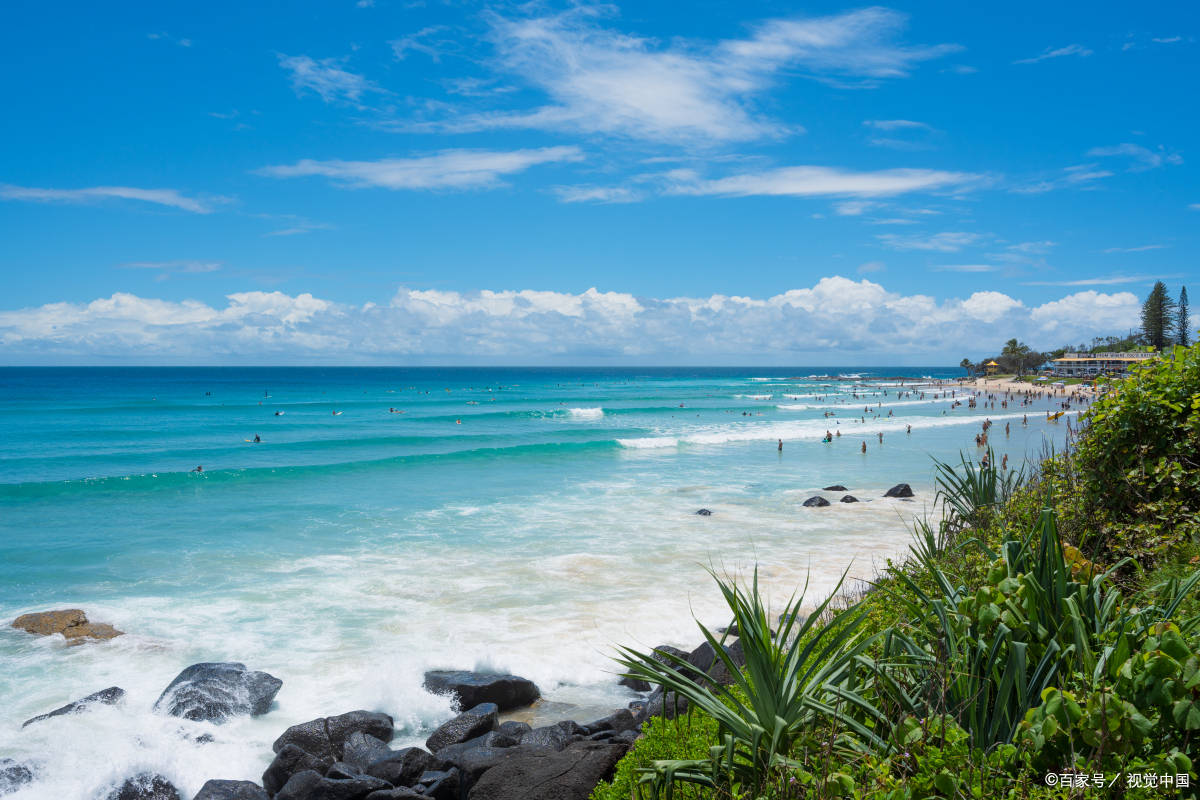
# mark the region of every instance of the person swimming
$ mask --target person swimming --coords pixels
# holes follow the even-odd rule
[[[202,473],[203,471],[203,465],[199,465],[193,469],[192,472],[198,473]]]
[[[865,441],[864,440],[861,444],[861,451],[864,455],[867,451],[867,446]]]

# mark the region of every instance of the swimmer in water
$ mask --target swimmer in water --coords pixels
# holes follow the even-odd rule
[[[782,439],[779,439],[778,442],[778,448],[777,448],[779,452],[782,452],[783,446]]]
[[[462,420],[460,419],[456,419],[456,424],[462,425]]]
[[[863,441],[861,445],[861,451],[864,455],[867,451],[867,446],[865,441]]]
[[[202,473],[203,469],[202,465],[198,465],[194,470],[191,471],[198,473]]]

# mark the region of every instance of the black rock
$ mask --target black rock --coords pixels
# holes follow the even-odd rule
[[[421,793],[417,790],[405,787],[380,790],[373,792],[366,797],[365,800],[434,800],[427,795]]]
[[[426,746],[430,752],[436,752],[447,745],[456,744],[475,738],[495,729],[498,725],[498,706],[493,703],[484,703],[471,708],[445,723],[435,730],[426,741]]]
[[[712,511],[706,508],[701,508],[695,512],[697,515],[706,516],[710,516],[714,513]]]
[[[385,757],[370,764],[365,770],[365,774],[382,779],[395,786],[415,786],[420,775],[430,770],[440,768],[444,762],[419,747],[408,747],[391,753]]]
[[[687,711],[690,702],[684,697],[680,696],[673,692],[665,694],[660,686],[650,695],[642,712],[642,719],[656,716],[660,716],[671,719]]]
[[[840,492],[847,491],[847,487],[839,484],[828,486],[823,488],[823,491],[832,492]]]
[[[258,716],[266,713],[282,685],[282,681],[264,672],[247,670],[242,663],[226,662],[195,664],[185,669],[169,684],[155,704],[155,709],[175,716],[218,723],[236,715]]]
[[[913,497],[914,494],[910,486],[906,483],[901,483],[892,487],[885,493],[884,497],[906,498]]]
[[[275,758],[263,774],[262,783],[269,796],[274,796],[295,774],[312,770],[321,776],[334,760],[327,755],[323,757],[311,754],[295,744],[288,743],[278,750]]]
[[[381,713],[359,710],[340,715],[313,720],[290,727],[274,742],[272,748],[278,754],[286,744],[295,744],[301,749],[330,763],[340,759],[346,739],[354,732],[362,732],[385,742],[391,741],[394,730],[392,717]]]
[[[658,662],[676,667],[676,663],[664,654],[669,654],[686,659],[689,655],[686,651],[667,645],[660,645],[652,650],[651,655]],[[636,691],[645,692],[651,690],[652,686],[648,681],[637,678],[622,677],[619,681],[619,685],[625,686]]]
[[[483,773],[507,759],[543,748],[528,747],[523,744],[515,747],[501,748],[483,746],[477,741],[469,741],[464,743],[447,746],[436,755],[450,765],[458,768],[461,774],[460,781],[464,788],[468,789]]]
[[[502,733],[519,741],[525,734],[532,730],[531,726],[527,723],[510,720],[502,723],[497,728],[498,732]]]
[[[156,774],[145,773],[127,779],[118,787],[114,789],[106,796],[105,800],[182,800],[175,786],[165,778]]]
[[[573,721],[566,720],[552,725],[535,728],[524,736],[521,740],[521,746],[527,748],[549,748],[557,750],[563,749],[570,743],[586,736],[588,732]]]
[[[0,795],[14,792],[20,787],[33,781],[34,774],[32,770],[26,765],[7,758],[0,758]]]
[[[611,775],[616,764],[629,748],[622,744],[587,742],[578,742],[561,751],[542,751],[507,760],[484,773],[471,789],[470,800],[587,800],[597,783]]]
[[[434,799],[414,789],[403,787],[380,790],[373,792],[366,797],[365,800],[434,800]]]
[[[202,787],[200,791],[193,800],[269,800],[269,796],[263,788],[249,781],[219,780],[209,780]]]
[[[829,506],[830,502],[826,499],[820,496],[813,496],[804,501],[802,505],[805,507],[822,507]]]
[[[94,704],[113,705],[120,701],[125,695],[125,691],[119,687],[114,686],[92,694],[42,715],[36,716],[24,722],[22,727],[50,718],[83,711]]]
[[[375,737],[360,731],[355,731],[347,737],[342,750],[342,761],[352,765],[360,771],[364,770],[371,764],[389,757],[393,752],[386,743]]]
[[[582,726],[585,734],[592,735],[602,732],[609,732],[614,733],[636,728],[637,723],[632,712],[626,709],[622,709],[608,716]]]
[[[314,771],[304,771],[293,776],[275,797],[275,800],[363,800],[373,792],[395,788],[380,779],[362,775],[350,777],[325,777]]]
[[[443,771],[429,771],[421,775],[419,781],[419,791],[435,800],[458,800],[461,792],[461,772],[456,768],[452,767]]]
[[[470,709],[482,703],[495,703],[501,711],[530,705],[540,697],[540,691],[534,683],[524,678],[512,675],[497,675],[466,671],[447,671],[438,670],[425,672],[424,687],[435,694],[450,694],[456,697],[460,708]]]
[[[856,503],[860,501],[857,498],[851,495],[844,495],[840,500],[841,503]]]
[[[362,771],[354,765],[342,761],[338,761],[331,765],[325,772],[325,777],[332,779],[352,779],[363,775]]]
[[[312,770],[305,770],[292,775],[281,789],[274,796],[274,800],[313,800],[316,787],[323,779],[323,775],[319,772]]]

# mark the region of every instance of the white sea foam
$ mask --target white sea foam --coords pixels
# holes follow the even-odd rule
[[[620,445],[627,448],[636,449],[650,449],[674,447],[678,446],[679,440],[673,437],[644,437],[642,438],[620,439],[617,440]]]
[[[738,399],[766,400],[770,400],[773,396],[770,394],[737,394],[733,396]]]
[[[568,414],[575,419],[581,419],[592,420],[601,418],[605,415],[602,407],[588,407],[586,408],[572,408],[568,409]]]

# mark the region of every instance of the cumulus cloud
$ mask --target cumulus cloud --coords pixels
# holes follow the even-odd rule
[[[304,159],[292,165],[267,166],[259,170],[259,174],[277,178],[320,176],[329,178],[344,188],[376,187],[397,190],[446,189],[473,189],[494,187],[502,184],[501,176],[518,172],[539,164],[578,161],[583,158],[582,152],[572,145],[510,151],[446,150],[431,155],[409,158],[389,158],[372,161],[323,161]]]
[[[102,357],[114,360],[220,363],[250,359],[297,363],[581,363],[611,361],[623,363],[717,363],[754,358],[759,363],[813,363],[818,360],[896,359],[915,363],[957,360],[962,341],[999,343],[1017,333],[1038,348],[1128,328],[1137,322],[1141,302],[1131,293],[1105,294],[1090,290],[1032,307],[1002,292],[980,291],[963,298],[937,299],[929,295],[896,293],[871,280],[835,276],[769,297],[727,296],[652,298],[593,288],[580,293],[526,290],[466,292],[401,288],[387,301],[356,306],[281,292],[247,292],[228,295],[224,305],[168,301],[120,293],[88,303],[60,303],[0,312],[0,342],[11,359],[81,360]]]
[[[103,186],[68,189],[26,187],[11,185],[0,185],[0,197],[8,199],[51,203],[55,202],[75,204],[95,202],[107,199],[121,199],[134,200],[181,209],[190,212],[203,214],[212,213],[214,204],[226,200],[222,197],[204,201],[186,196],[176,189],[152,189],[118,186]]]
[[[436,129],[462,132],[499,128],[537,128],[619,136],[652,141],[746,141],[796,132],[758,112],[754,101],[777,81],[797,73],[842,85],[873,86],[883,80],[905,77],[920,63],[962,49],[955,45],[913,46],[900,40],[908,19],[897,11],[875,7],[825,17],[770,19],[751,26],[747,37],[700,43],[675,38],[665,42],[622,32],[603,23],[609,7],[577,6],[563,13],[520,16],[488,14],[493,69],[545,94],[547,103],[533,108],[461,114],[432,124]],[[403,51],[414,48],[407,40]]]

